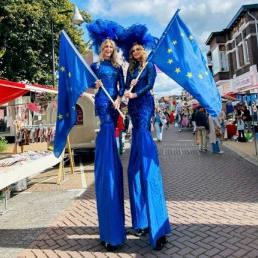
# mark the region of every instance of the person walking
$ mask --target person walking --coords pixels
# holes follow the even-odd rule
[[[251,133],[252,132],[252,128],[251,126],[252,122],[252,118],[250,114],[250,112],[247,106],[244,107],[244,111],[242,117],[242,118],[245,123],[247,127],[248,133]]]
[[[153,88],[156,76],[155,65],[151,62],[147,62],[147,54],[143,46],[148,46],[150,42],[143,40],[152,40],[155,47],[155,38],[150,36],[146,37],[141,33],[137,33],[137,31],[148,31],[145,26],[137,24],[132,26],[128,29],[123,53],[129,55],[124,57],[129,61],[129,67],[127,71],[126,82],[126,90],[124,96],[129,99],[128,105],[128,109],[133,125],[132,142],[128,168],[128,179],[130,202],[133,230],[134,229],[138,237],[149,233],[150,241],[150,245],[157,250],[161,250],[167,242],[166,235],[171,232],[166,205],[161,172],[159,164],[158,153],[156,145],[149,130],[150,120],[154,113],[154,99],[150,92]]]
[[[123,185],[123,169],[117,149],[115,131],[119,115],[118,111],[125,88],[123,72],[122,67],[118,64],[116,46],[114,40],[118,36],[115,32],[119,32],[120,28],[116,23],[109,21],[97,20],[90,23],[87,27],[94,47],[99,54],[99,60],[90,66],[98,78],[96,81],[95,86],[98,90],[95,96],[95,112],[100,120],[100,130],[96,138],[95,159],[94,169],[96,198],[98,217],[100,239],[107,251],[113,251],[120,247],[126,239]],[[113,101],[113,103],[103,90],[103,86]],[[111,26],[113,31],[108,30]],[[99,40],[100,38],[105,40]]]
[[[162,114],[161,116],[161,110],[157,109],[155,111],[155,121],[156,137],[158,142],[162,141],[163,131],[163,125],[161,121]]]
[[[125,130],[123,118],[121,114],[119,114],[117,125],[116,129],[117,128],[118,129],[119,137],[119,153],[122,154],[124,153],[124,148],[123,137],[123,133]]]
[[[196,110],[194,107],[191,117],[191,121],[193,128],[193,134],[194,136],[197,130],[195,118],[196,114]]]
[[[182,120],[181,111],[178,111],[176,115],[175,122],[176,120],[176,126],[178,127],[178,131],[181,132],[182,128],[181,121],[182,123]]]
[[[211,143],[212,147],[212,153],[217,153],[221,154],[224,152],[220,150],[219,145],[218,136],[216,132],[221,132],[220,137],[222,137],[222,129],[220,124],[218,118],[213,119],[210,115],[208,115],[209,131],[209,142]]]
[[[245,124],[243,120],[242,121],[242,116],[238,116],[237,119],[237,125],[238,135],[238,139],[237,137],[238,142],[246,142],[246,139],[244,131],[245,127]]]
[[[220,124],[222,132],[222,135],[221,140],[223,140],[225,135],[226,129],[225,120],[226,122],[226,114],[224,110],[222,109],[218,116],[218,120]]]
[[[167,110],[167,108],[164,112],[166,122],[165,126],[166,124],[166,131],[169,127],[170,119],[170,116]]]
[[[206,115],[204,114],[204,110],[203,106],[200,106],[196,109],[198,110],[196,113],[195,119],[196,121],[197,131],[199,142],[199,151],[207,152],[207,133],[209,133],[209,126]]]

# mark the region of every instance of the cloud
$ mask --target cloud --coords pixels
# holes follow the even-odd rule
[[[178,84],[165,74],[163,73],[157,73],[157,75],[154,87],[154,94],[155,94],[159,97],[175,95],[181,95],[182,91],[182,87],[178,85]]]
[[[119,0],[87,0],[82,4],[83,8],[95,18],[102,18],[114,20],[128,26],[134,23],[145,23],[148,27],[151,33],[155,36],[160,37],[176,10],[181,9],[180,14],[182,18],[192,31],[200,46],[201,50],[207,52],[207,47],[205,43],[211,32],[224,30],[239,9],[244,4],[242,0],[214,0],[210,1],[196,0],[140,0],[123,1]],[[257,3],[257,0],[249,0],[248,4]]]
[[[193,35],[196,39],[205,58],[209,48],[205,43],[212,32],[221,31],[226,28],[242,5],[247,4],[257,4],[257,0],[249,0],[248,3],[242,3],[246,1],[238,0],[214,0],[210,1],[196,0],[133,0],[128,1],[114,0],[73,0],[74,3],[78,5],[78,7],[85,10],[95,19],[101,18],[115,21],[126,27],[136,23],[146,24],[150,32],[153,36],[160,37],[177,9],[180,9],[180,15],[183,20],[192,31]],[[181,95],[182,88],[171,79],[164,74],[159,73],[154,88],[155,93],[160,96],[175,95]]]

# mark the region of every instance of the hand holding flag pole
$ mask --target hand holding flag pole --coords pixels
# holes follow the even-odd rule
[[[102,88],[105,93],[112,103],[114,106],[115,104],[115,103],[113,99],[112,99],[110,95],[105,88],[104,85],[99,86]],[[119,113],[122,117],[124,120],[124,115],[123,114],[119,108],[116,108]],[[96,78],[97,80],[97,77]]]
[[[148,62],[149,61],[147,61],[138,75],[135,80],[139,81],[138,80],[139,78],[146,66],[147,66]],[[131,92],[134,86],[131,86],[129,90],[127,91]]]
[[[56,125],[56,130],[54,141],[54,154],[57,158],[61,155],[66,145],[69,133],[72,128],[76,122],[77,113],[76,110],[76,104],[79,97],[89,88],[95,83],[97,78],[90,67],[82,56],[73,44],[69,37],[64,30],[63,30],[60,36],[59,64],[59,74],[58,97],[58,103]],[[114,102],[106,91],[107,90],[103,89],[113,103]]]

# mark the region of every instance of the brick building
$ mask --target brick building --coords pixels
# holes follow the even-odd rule
[[[222,96],[232,92],[240,92],[248,94],[253,93],[258,93],[258,74],[257,70],[258,58],[258,4],[254,4],[250,5],[243,5],[236,14],[226,28],[221,31],[211,33],[206,42],[210,49],[207,55],[207,60],[213,75],[219,91]]]

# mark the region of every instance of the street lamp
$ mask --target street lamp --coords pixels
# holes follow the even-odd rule
[[[51,16],[51,32],[52,50],[52,80],[53,86],[55,89],[55,60],[54,43],[54,32],[53,23],[53,19]],[[61,14],[74,12],[73,18],[72,19],[72,23],[75,24],[79,25],[83,23],[84,21],[83,17],[81,15],[78,10],[77,6],[74,5],[74,10],[67,10],[58,12],[58,14]]]

